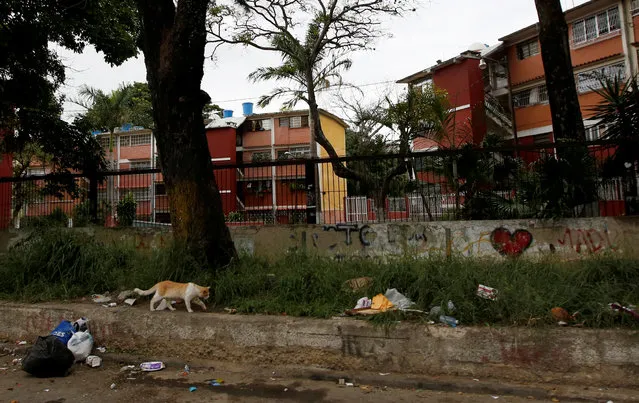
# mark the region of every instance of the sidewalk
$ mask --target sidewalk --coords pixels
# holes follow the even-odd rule
[[[0,339],[33,341],[37,335],[48,334],[61,319],[89,318],[96,345],[106,345],[110,352],[135,353],[147,357],[177,357],[181,360],[198,359],[220,362],[231,362],[247,366],[275,365],[279,367],[302,367],[319,371],[329,370],[332,378],[345,374],[382,373],[403,374],[396,381],[396,387],[414,376],[449,376],[466,379],[495,380],[502,382],[554,385],[572,384],[586,386],[639,388],[639,332],[627,330],[596,330],[572,328],[484,328],[460,326],[456,329],[412,323],[401,323],[390,329],[375,327],[364,321],[347,318],[336,318],[325,320],[276,316],[255,316],[175,311],[149,312],[147,303],[134,307],[122,306],[106,308],[96,304],[39,304],[35,305],[0,303]],[[428,386],[428,381],[420,378],[417,382]],[[305,371],[306,377],[316,376]]]

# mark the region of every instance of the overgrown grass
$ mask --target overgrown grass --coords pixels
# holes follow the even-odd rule
[[[568,262],[551,259],[533,261],[524,259],[507,260],[453,259],[421,259],[401,258],[380,262],[364,259],[356,259],[339,262],[326,258],[288,255],[273,264],[258,258],[245,257],[238,263],[217,275],[202,269],[176,245],[161,250],[140,252],[130,246],[103,244],[82,233],[60,229],[37,232],[0,258],[0,297],[27,301],[64,300],[99,292],[148,287],[160,280],[189,281],[214,287],[215,293],[212,299],[218,309],[232,307],[243,313],[286,314],[296,316],[330,317],[354,306],[358,298],[384,293],[387,288],[396,288],[417,303],[417,309],[429,310],[434,305],[445,306],[449,299],[457,306],[454,315],[462,324],[488,325],[536,325],[553,323],[548,311],[558,305],[572,312],[579,311],[578,321],[589,327],[638,326],[634,319],[610,311],[607,303],[616,302],[624,304],[639,303],[639,261],[612,255]],[[363,276],[373,277],[374,282],[370,289],[354,292],[343,285],[346,280]],[[488,301],[474,295],[478,282],[499,289],[498,301]],[[405,314],[393,313],[376,317],[370,320],[384,324],[408,318]]]

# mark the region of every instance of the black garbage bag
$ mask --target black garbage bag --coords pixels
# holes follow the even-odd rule
[[[73,353],[56,336],[51,335],[44,337],[40,336],[34,345],[28,352],[22,363],[22,369],[33,376],[40,377],[61,377],[66,376],[69,370],[75,361]]]

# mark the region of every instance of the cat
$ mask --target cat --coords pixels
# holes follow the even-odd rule
[[[168,308],[174,312],[175,309],[168,299],[180,299],[184,300],[188,312],[194,312],[191,308],[191,301],[202,307],[205,311],[207,309],[205,303],[199,298],[208,299],[210,292],[210,287],[205,287],[192,283],[178,283],[170,281],[163,281],[156,284],[150,289],[145,291],[137,288],[133,291],[142,296],[146,296],[155,293],[150,302],[150,310],[154,311],[154,305],[161,300],[166,300]]]

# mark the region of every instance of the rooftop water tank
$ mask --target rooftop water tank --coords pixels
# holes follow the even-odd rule
[[[253,105],[255,105],[251,102],[247,102],[242,104],[243,110],[243,115],[245,116],[249,116],[253,114]]]
[[[233,117],[233,111],[231,110],[223,110],[223,118],[228,118]]]

